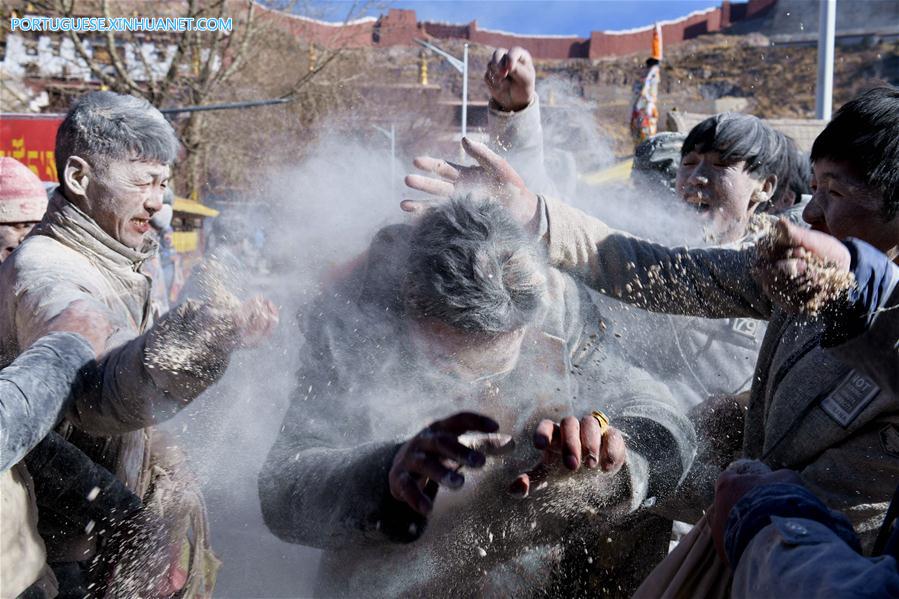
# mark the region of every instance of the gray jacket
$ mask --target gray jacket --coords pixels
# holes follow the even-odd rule
[[[599,314],[582,287],[557,271],[550,271],[552,306],[541,324],[528,330],[516,370],[466,384],[439,374],[407,347],[402,304],[398,296],[410,227],[398,225],[380,231],[363,264],[307,310],[305,345],[296,393],[259,480],[264,518],[274,533],[286,541],[326,548],[316,590],[326,596],[471,595],[492,592],[510,594],[550,588],[566,551],[585,547],[562,542],[567,530],[589,527],[592,520],[610,521],[637,510],[646,499],[672,492],[691,463],[695,443],[691,423],[674,407],[666,388],[619,359],[613,337],[602,334]],[[386,479],[397,447],[433,421],[461,410],[476,410],[495,417],[517,441],[514,453],[491,459],[482,471],[466,471],[467,485],[459,492],[441,491],[428,521],[391,497]],[[537,420],[587,412],[599,406],[628,437],[629,461],[615,477],[592,471],[559,479],[527,500],[514,500],[505,491],[516,475],[531,468],[539,458],[529,439]]]
[[[95,359],[93,350],[82,337],[69,333],[53,333],[42,338],[0,372],[0,472],[5,471],[19,461],[57,425],[73,402],[79,390],[79,372]]]
[[[3,597],[15,597],[36,582],[47,592],[53,589],[52,577],[45,568],[45,547],[38,533],[35,501],[27,471],[19,462],[57,423],[72,402],[77,388],[79,371],[95,357],[91,348],[80,336],[67,333],[54,333],[39,340],[0,373],[0,493],[3,509],[3,523],[0,527],[0,591]]]
[[[607,297],[600,297],[595,300],[614,325],[622,346],[633,364],[651,373],[669,385],[675,398],[686,411],[713,396],[734,395],[749,390],[766,325],[765,321],[754,318],[733,317],[711,320],[680,315],[647,313]],[[488,114],[488,128],[490,143],[495,150],[509,160],[534,193],[555,196],[557,187],[572,188],[572,183],[551,180],[547,172],[539,100],[535,98],[531,105],[519,112],[505,112],[492,108]]]
[[[646,309],[714,318],[742,317],[769,320],[755,372],[743,434],[743,456],[762,460],[773,468],[789,468],[799,471],[806,485],[830,507],[845,512],[866,545],[878,527],[899,476],[899,452],[887,441],[899,425],[899,404],[897,400],[897,324],[895,310],[885,311],[878,317],[890,319],[856,339],[835,348],[822,348],[823,321],[790,315],[774,307],[751,275],[755,249],[672,249],[628,236],[579,211],[553,199],[546,200],[550,262],[614,296]],[[698,517],[700,510],[711,503],[719,468],[696,460],[672,509],[680,520]]]

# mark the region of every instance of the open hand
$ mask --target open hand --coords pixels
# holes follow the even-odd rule
[[[270,301],[260,296],[257,296],[242,303],[235,316],[240,342],[243,347],[256,347],[271,336],[279,321],[279,311],[276,305]]]
[[[495,433],[500,426],[493,420],[480,414],[469,412],[460,412],[448,418],[434,422],[400,447],[395,457],[388,475],[390,491],[394,498],[407,504],[417,512],[427,516],[433,508],[433,502],[438,486],[445,486],[451,489],[461,489],[465,480],[459,469],[464,466],[480,469],[486,462],[485,454],[461,444],[459,437],[469,432]]]
[[[538,424],[534,437],[534,446],[543,451],[541,462],[534,468],[526,473],[520,474],[511,485],[509,490],[513,495],[526,496],[534,489],[543,483],[549,475],[559,471],[561,466],[571,472],[579,470],[582,464],[588,469],[600,468],[606,473],[617,473],[626,461],[627,451],[623,436],[615,427],[609,427],[603,432],[596,418],[589,414],[579,420],[572,416],[566,417],[559,423],[544,419]]]
[[[405,182],[408,187],[442,198],[474,192],[484,194],[500,202],[520,224],[536,233],[538,220],[538,200],[536,195],[528,190],[523,180],[507,161],[489,149],[486,145],[463,138],[462,143],[464,151],[478,163],[474,166],[465,166],[426,156],[414,158],[415,168],[438,175],[437,179],[414,174],[406,175]],[[433,202],[425,200],[405,200],[400,204],[403,210],[414,213],[426,210]]]

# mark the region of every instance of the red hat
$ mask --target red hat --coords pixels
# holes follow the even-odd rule
[[[47,193],[41,180],[26,166],[11,157],[0,157],[0,224],[20,223],[40,221],[47,209],[48,199]]]

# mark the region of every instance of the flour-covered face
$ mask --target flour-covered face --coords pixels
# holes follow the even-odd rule
[[[680,197],[699,212],[699,216],[711,237],[717,242],[728,242],[737,240],[743,236],[751,216],[758,206],[758,193],[765,183],[746,170],[746,161],[725,162],[717,152],[698,152],[694,150],[683,156],[677,173],[676,190]]]
[[[0,224],[0,264],[20,245],[23,240],[37,223],[33,222],[26,222],[24,223],[16,223]]]
[[[411,321],[408,331],[411,343],[418,352],[441,371],[469,381],[513,370],[518,360],[526,327],[505,333],[491,334],[464,331],[454,328],[435,320],[424,319]]]
[[[146,234],[151,230],[150,218],[162,208],[164,195],[170,175],[170,166],[161,163],[138,160],[113,160],[104,166],[93,170],[87,186],[83,209],[105,232],[124,245],[133,249],[139,249],[144,243]]]

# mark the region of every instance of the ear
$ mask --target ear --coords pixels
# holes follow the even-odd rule
[[[63,178],[65,184],[65,188],[72,196],[68,199],[73,200],[79,198],[83,198],[87,196],[87,190],[92,174],[91,166],[84,159],[73,155],[67,159],[64,169]]]
[[[762,182],[760,190],[762,192],[767,196],[769,200],[773,196],[778,184],[778,178],[775,174],[771,174],[766,177]]]
[[[754,210],[771,201],[773,195],[776,188],[778,177],[772,174],[759,182],[757,187],[750,197],[750,209]]]

